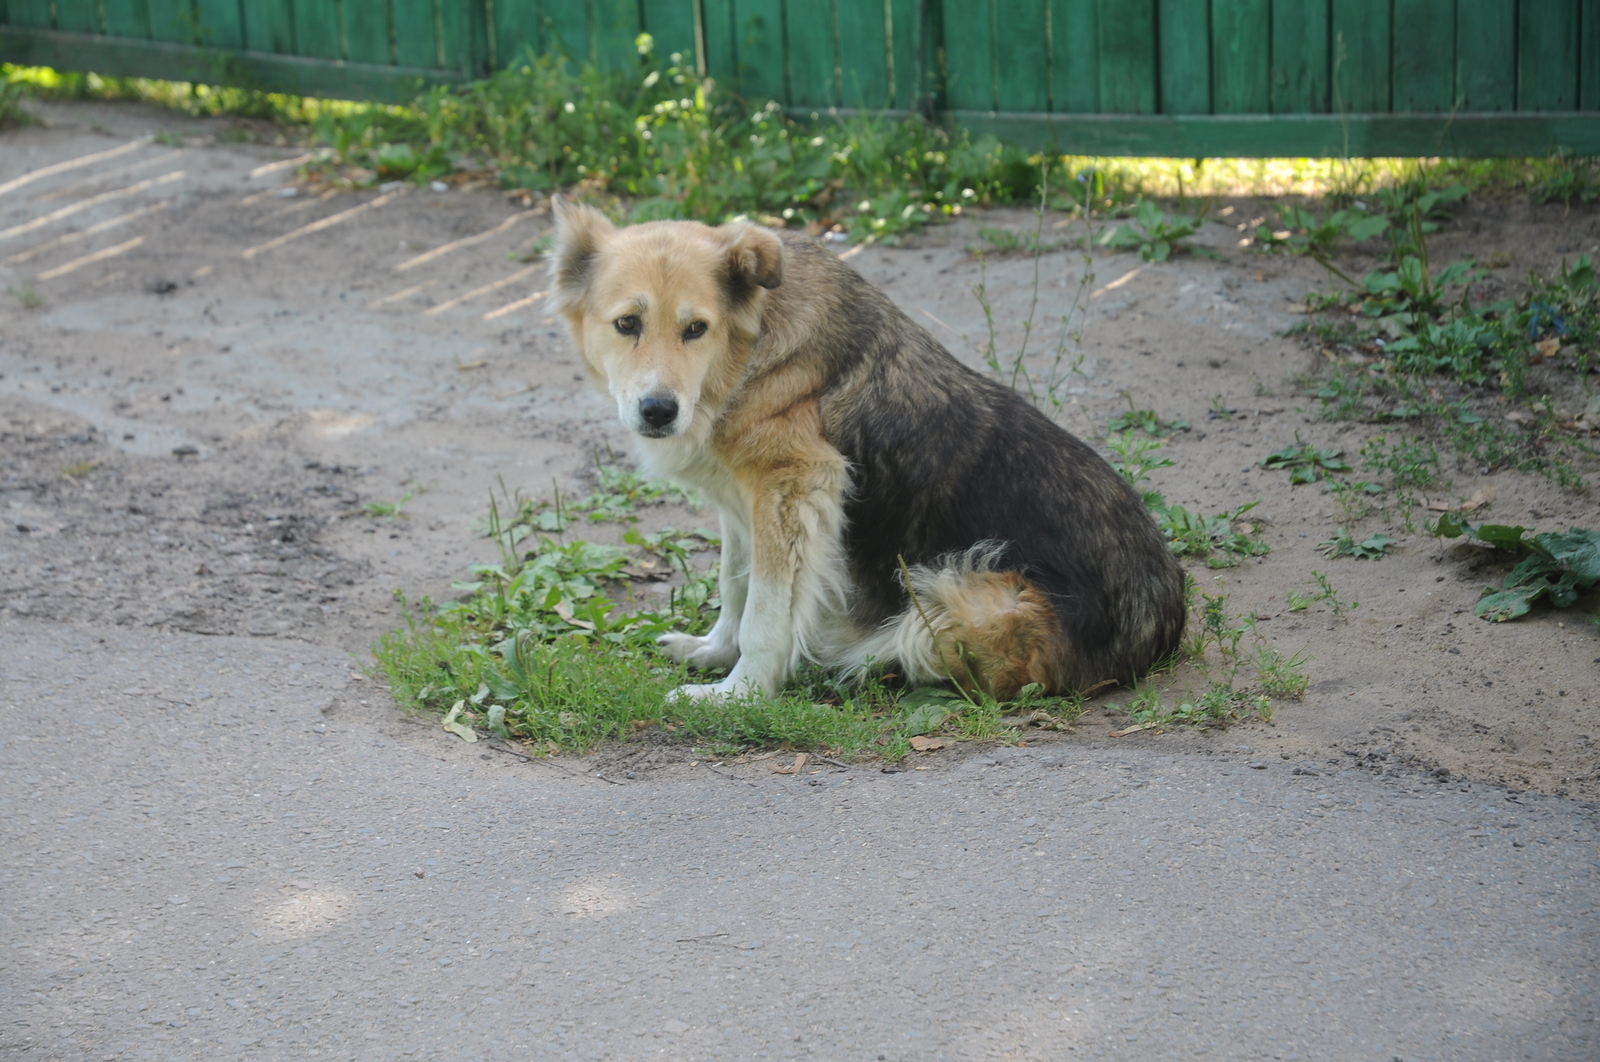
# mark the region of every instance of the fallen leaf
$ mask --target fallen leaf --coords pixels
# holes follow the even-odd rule
[[[1483,507],[1491,503],[1498,492],[1496,487],[1487,487],[1476,491],[1469,500],[1461,504],[1460,511],[1465,512],[1470,512]]]
[[[793,763],[787,766],[780,766],[774,762],[769,764],[770,769],[777,773],[788,775],[796,775],[802,770],[809,758],[808,753],[796,753]]]
[[[486,367],[488,363],[484,360],[475,360],[475,361],[464,363],[459,363],[454,367],[459,371],[468,371]]]
[[[921,735],[917,735],[910,738],[909,742],[912,748],[918,751],[931,751],[952,746],[955,742],[949,739],[933,738]]]
[[[476,733],[471,727],[458,721],[457,717],[465,709],[466,700],[457,700],[443,720],[443,727],[469,743],[478,741]]]
[[[1540,356],[1544,358],[1554,357],[1560,351],[1561,345],[1561,341],[1557,338],[1549,338],[1535,344],[1535,348]]]
[[[595,624],[589,621],[579,620],[575,618],[569,606],[564,602],[558,602],[554,610],[559,617],[570,625],[591,631],[596,631]]]
[[[1130,735],[1142,731],[1154,729],[1162,725],[1153,721],[1145,723],[1135,724],[1124,729],[1110,732],[1110,737],[1121,737]]]

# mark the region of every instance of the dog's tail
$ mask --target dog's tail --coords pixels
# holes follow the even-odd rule
[[[932,566],[909,566],[901,577],[907,586],[910,605],[853,648],[852,670],[860,671],[871,665],[897,665],[911,685],[952,682],[964,689],[983,691],[1000,700],[1012,699],[1027,684],[1038,683],[1051,692],[1063,689],[1072,677],[1071,653],[1049,600],[1019,572],[1000,569],[1002,544],[982,543],[962,553],[944,557]]]

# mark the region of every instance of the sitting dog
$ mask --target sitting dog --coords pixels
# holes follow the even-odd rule
[[[1006,700],[1033,682],[1056,694],[1135,679],[1177,647],[1185,621],[1184,575],[1134,491],[1100,456],[1012,391],[964,366],[882,294],[815,240],[742,223],[655,222],[618,229],[597,211],[556,198],[552,296],[595,383],[612,396],[649,472],[690,484],[719,507],[722,527],[721,614],[708,635],[669,634],[659,641],[674,660],[729,672],[720,682],[679,687],[675,695],[693,698],[779,690],[792,670],[807,659],[848,673],[894,667],[912,684],[950,682]]]

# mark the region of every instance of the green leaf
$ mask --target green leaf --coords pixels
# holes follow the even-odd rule
[[[1532,602],[1546,591],[1547,587],[1542,585],[1537,587],[1519,587],[1486,596],[1480,600],[1475,608],[1476,616],[1496,622],[1502,622],[1525,615],[1530,609]]]
[[[1345,230],[1351,239],[1357,241],[1363,241],[1380,235],[1388,229],[1390,224],[1389,217],[1382,215],[1369,215],[1359,217],[1347,223]]]
[[[1600,581],[1600,531],[1574,528],[1565,533],[1545,533],[1534,536],[1534,542],[1564,569],[1571,573],[1581,587],[1587,588]]]

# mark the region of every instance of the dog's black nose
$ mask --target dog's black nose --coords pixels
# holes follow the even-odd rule
[[[654,428],[662,428],[670,424],[676,419],[679,409],[676,399],[672,395],[658,396],[650,395],[640,400],[640,414],[645,423]]]

